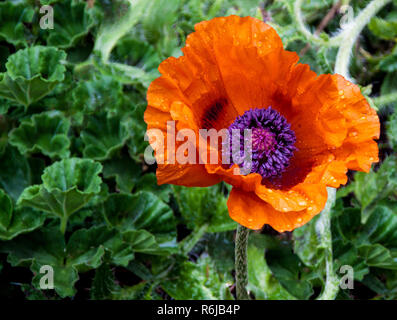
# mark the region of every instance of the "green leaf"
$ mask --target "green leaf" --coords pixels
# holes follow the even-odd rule
[[[397,21],[389,20],[382,19],[377,17],[373,17],[368,25],[368,27],[373,34],[382,39],[387,40],[392,40],[397,37]]]
[[[123,94],[122,89],[122,85],[112,77],[103,75],[92,80],[84,81],[80,81],[72,93],[74,104],[74,109],[79,110],[83,109],[85,114],[90,114],[102,111],[116,113],[122,102]]]
[[[108,263],[104,262],[100,267],[96,269],[90,292],[91,299],[96,300],[105,300],[111,297],[115,290],[115,278],[113,273]]]
[[[119,233],[115,230],[111,230],[104,226],[100,226],[87,229],[81,229],[73,233],[70,238],[67,245],[62,234],[57,230],[53,228],[42,228],[34,232],[19,237],[9,242],[0,243],[0,251],[8,253],[8,262],[13,266],[29,266],[35,275],[33,279],[34,286],[39,289],[39,285],[42,274],[40,274],[40,268],[45,265],[51,266],[54,270],[54,283],[55,289],[61,297],[72,296],[76,293],[74,285],[78,278],[78,272],[84,272],[99,267],[107,256],[106,251],[111,258],[111,262],[117,265],[127,266],[129,261],[134,257],[132,250],[127,243],[123,242]]]
[[[388,55],[379,62],[379,69],[386,72],[390,72],[389,73],[397,71],[397,46],[396,46],[393,51],[390,55]]]
[[[117,288],[113,293],[111,297],[112,299],[117,300],[152,300],[152,296],[151,295],[154,288],[154,284],[149,282],[143,281],[142,282],[136,285],[128,287]]]
[[[282,244],[278,244],[276,247],[271,249],[266,252],[266,260],[271,270],[275,277],[285,289],[295,297],[299,299],[309,299],[313,293],[312,285],[308,280],[304,279],[305,275],[302,270],[302,264],[297,255],[293,254],[291,248]]]
[[[139,192],[133,195],[129,194],[111,194],[106,201],[103,208],[107,221],[114,227],[123,232],[133,230],[145,229],[153,234],[176,235],[175,231],[176,223],[171,208],[153,194],[148,192]]]
[[[141,84],[146,89],[150,84],[158,75],[154,72],[147,72],[140,68],[116,62],[111,62],[105,63],[97,58],[99,57],[95,57],[94,64],[100,71],[103,75],[112,77],[119,82],[126,85],[137,85]]]
[[[0,228],[0,240],[10,240],[21,234],[30,232],[41,227],[44,223],[47,216],[43,213],[30,208],[16,208],[12,213],[12,218],[7,228]]]
[[[257,300],[272,300],[297,299],[284,289],[272,273],[264,258],[264,253],[266,246],[266,242],[264,237],[257,234],[251,233],[249,240],[248,250],[248,254],[247,258],[249,262],[248,265],[248,284],[247,289],[253,292]]]
[[[62,221],[78,210],[84,206],[92,197],[100,192],[101,178],[98,176],[102,169],[100,164],[88,159],[70,158],[55,163],[45,169],[42,178],[43,183],[40,185],[36,185],[26,188],[18,200],[18,205],[29,206],[50,213],[59,217]]]
[[[293,233],[294,241],[294,251],[304,263],[307,266],[311,267],[315,267],[319,265],[324,259],[323,254],[323,247],[320,236],[316,230],[317,222],[320,217],[316,216],[310,222],[299,228],[295,229]]]
[[[71,266],[64,265],[65,253],[65,241],[61,233],[57,230],[52,228],[46,229],[43,228],[34,232],[18,237],[12,241],[0,243],[0,251],[8,253],[8,262],[13,266],[29,266],[34,274],[33,283],[36,288],[40,289],[39,283],[43,274],[40,273],[40,268],[45,265],[53,267],[54,272],[54,286],[57,293],[62,297],[71,296],[75,294],[74,284],[78,279],[78,272]]]
[[[138,180],[142,170],[140,165],[139,165],[134,161],[126,157],[121,158],[113,158],[104,162],[103,165],[104,166],[103,173],[104,178],[108,179],[109,178],[115,177],[116,183],[118,188],[121,192],[130,193]]]
[[[149,232],[145,230],[131,230],[123,233],[123,240],[128,243],[134,252],[156,255],[167,255],[171,253],[176,252],[176,248],[174,247],[161,246],[157,241],[154,235]]]
[[[368,174],[360,172],[356,173],[354,177],[354,192],[358,200],[361,204],[362,218],[364,224],[373,210],[373,206],[376,202],[386,198],[395,191],[397,184],[397,173],[396,160],[394,156],[390,156],[383,162],[377,172],[373,171],[373,170]]]
[[[12,202],[8,195],[1,189],[0,190],[0,232],[5,230],[9,227],[11,220],[12,216],[13,206]]]
[[[161,285],[164,290],[173,298],[177,300],[214,300],[218,299],[225,300],[231,300],[232,297],[228,286],[231,286],[231,282],[225,282],[222,276],[217,273],[210,259],[201,257],[196,264],[188,261],[186,261],[180,264],[168,275],[169,279],[162,282]]]
[[[86,4],[81,2],[77,3],[70,1],[64,1],[57,3],[53,6],[54,18],[54,29],[48,31],[47,45],[51,46],[55,46],[59,48],[69,48],[75,44],[90,31],[94,24],[94,20],[92,14],[93,9],[89,9]]]
[[[1,23],[0,28],[0,38],[16,46],[21,45],[26,46],[28,41],[26,41],[29,32],[28,28],[25,27],[24,23],[32,23],[33,18],[34,14],[34,9],[29,5],[22,3],[15,4],[8,2],[2,2],[0,5],[0,19]]]
[[[98,31],[95,43],[94,50],[99,52],[103,61],[107,61],[112,50],[120,38],[121,38],[136,25],[141,17],[146,11],[147,5],[146,1],[140,0],[134,1],[124,1],[116,0],[111,2],[103,1],[99,3],[103,11],[104,15],[102,23]]]
[[[31,170],[28,161],[19,153],[17,149],[8,145],[2,155],[0,153],[0,187],[4,189],[11,198],[15,201],[17,200],[24,189],[28,187],[31,183],[32,178],[31,174]]]
[[[236,228],[236,224],[229,216],[226,202],[226,198],[223,193],[223,185],[220,184],[215,186],[206,188],[189,188],[177,186],[174,186],[174,193],[181,213],[190,229],[194,229],[205,224],[208,224],[208,232],[220,232],[229,230],[233,230]]]
[[[116,265],[127,266],[130,260],[134,259],[134,254],[130,245],[123,241],[121,234],[115,230],[110,229],[105,226],[96,226],[89,229],[80,229],[73,233],[67,245],[67,263],[73,266],[78,270],[82,272],[92,269],[98,268],[101,264],[104,258],[105,250],[109,250],[111,262]]]
[[[13,207],[12,201],[4,191],[0,188],[0,240],[9,240],[15,237],[20,234],[24,233],[29,232],[43,225],[44,221],[46,217],[45,215],[29,208],[18,208],[14,210]]]
[[[132,115],[132,121],[130,127],[130,133],[131,137],[127,143],[128,148],[130,156],[136,161],[140,162],[145,151],[145,150],[149,145],[147,141],[146,142],[144,138],[146,130],[146,125],[144,121],[143,122],[144,113],[146,106],[142,104],[137,106],[136,107]]]
[[[397,250],[392,251],[379,244],[363,246],[359,247],[359,255],[363,256],[368,266],[382,268],[386,269],[397,270]]]
[[[206,244],[207,251],[218,271],[222,273],[231,272],[234,268],[235,265],[234,258],[235,245],[234,240],[234,231],[227,231],[229,232],[211,233],[207,233],[204,237]]]
[[[156,70],[161,61],[160,55],[156,51],[153,46],[149,45],[147,42],[139,40],[132,36],[128,36],[121,38],[117,45],[112,52],[111,59],[128,65],[135,66],[139,67],[146,71]]]
[[[68,133],[70,126],[70,121],[59,112],[55,111],[52,111],[35,115],[28,119],[22,121],[20,126],[9,133],[9,138],[10,144],[15,145],[22,154],[40,152],[52,158],[56,157],[65,158],[69,156],[70,139],[68,137]]]
[[[118,116],[106,117],[106,113],[98,116],[89,117],[87,126],[81,133],[81,137],[85,146],[83,153],[85,158],[86,157],[98,160],[102,160],[109,159],[112,155],[123,147],[129,137],[129,133],[130,119],[121,119]]]
[[[27,107],[34,102],[38,101],[52,91],[58,83],[64,80],[65,69],[63,62],[66,57],[66,53],[62,51],[52,47],[34,46],[17,52],[9,57],[6,65],[7,73],[0,73],[0,96],[14,101]]]
[[[136,183],[136,190],[139,191],[149,191],[153,193],[158,197],[165,202],[169,202],[170,196],[170,195],[173,191],[172,187],[168,184],[158,185],[156,175],[153,173],[147,173],[139,178],[139,179]]]
[[[396,202],[392,203],[379,203],[373,211],[371,215],[366,222],[364,226],[360,232],[360,238],[357,239],[361,243],[366,243],[366,239],[371,243],[377,243],[381,244],[390,248],[397,248],[397,203]]]

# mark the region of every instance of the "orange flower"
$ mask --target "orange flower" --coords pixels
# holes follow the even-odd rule
[[[224,181],[233,186],[228,201],[229,212],[232,219],[249,229],[260,229],[267,223],[280,232],[292,230],[306,223],[324,208],[327,198],[326,186],[337,188],[347,182],[346,171],[350,169],[369,172],[372,163],[378,161],[378,147],[375,141],[379,136],[380,127],[377,115],[360,92],[359,88],[339,75],[317,75],[306,65],[297,63],[299,59],[296,53],[284,50],[281,40],[274,29],[259,20],[249,17],[228,16],[214,19],[197,24],[193,33],[188,36],[183,50],[184,55],[178,58],[171,57],[160,64],[159,71],[163,75],[151,83],[147,95],[148,105],[144,117],[149,129],[161,129],[167,139],[167,121],[175,121],[177,131],[188,127],[198,134],[199,129],[221,129],[242,128],[246,125],[253,130],[254,171],[245,175],[236,175],[234,169],[240,170],[241,165],[203,164],[174,164],[170,163],[158,164],[157,177],[159,185],[165,183],[188,186],[208,186]],[[166,159],[169,151],[165,145],[163,152],[156,151],[156,159]],[[176,141],[177,149],[184,141]]]

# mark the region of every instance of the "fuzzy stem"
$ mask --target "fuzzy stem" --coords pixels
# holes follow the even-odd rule
[[[237,230],[235,244],[235,268],[236,276],[236,295],[238,300],[249,300],[248,293],[246,287],[248,283],[247,260],[247,250],[249,233],[249,229],[245,228],[244,226],[238,225]]]
[[[316,229],[317,233],[321,236],[321,245],[324,249],[326,268],[326,281],[323,292],[318,298],[318,300],[331,300],[335,298],[339,290],[339,279],[335,274],[333,268],[333,256],[332,245],[331,222],[331,210],[335,202],[336,198],[336,188],[328,188],[328,200],[316,223]]]
[[[336,59],[335,68],[335,73],[341,74],[341,75],[349,79],[349,70],[348,70],[352,48],[362,30],[369,22],[374,15],[383,7],[387,4],[393,0],[374,0],[365,7],[360,13],[349,26],[348,25],[341,35],[343,38],[340,44]]]
[[[305,37],[310,41],[317,44],[327,46],[338,46],[341,39],[341,34],[335,36],[330,38],[327,40],[325,40],[312,33],[305,25],[301,9],[303,1],[304,0],[297,0],[294,2],[293,11],[293,16],[298,27],[298,28]]]
[[[397,102],[397,91],[388,94],[373,98],[373,102],[378,106],[382,106],[393,103],[393,102]]]

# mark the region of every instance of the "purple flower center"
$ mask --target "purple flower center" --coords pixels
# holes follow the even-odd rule
[[[249,173],[257,172],[264,178],[270,178],[279,177],[285,170],[288,166],[293,153],[297,149],[294,145],[296,141],[296,136],[286,119],[275,110],[270,107],[261,109],[252,109],[247,111],[241,116],[237,117],[228,129],[229,135],[229,146],[232,158],[232,166],[234,161],[242,168],[249,169]],[[245,150],[249,137],[252,143],[251,158],[249,155],[249,151]],[[251,129],[251,135],[244,136],[245,129]],[[233,143],[238,145],[233,147]]]

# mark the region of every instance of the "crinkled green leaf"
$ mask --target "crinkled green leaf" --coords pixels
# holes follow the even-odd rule
[[[2,155],[0,153],[0,187],[4,189],[11,198],[15,201],[17,200],[24,189],[28,187],[31,183],[32,178],[31,171],[29,164],[26,158],[21,155],[16,148],[12,147],[8,145]]]
[[[129,261],[134,258],[134,254],[130,245],[123,241],[120,233],[115,230],[108,229],[106,226],[99,226],[88,229],[80,229],[73,233],[67,245],[67,263],[74,266],[78,271],[85,271],[90,269],[97,268],[101,265],[106,249],[110,252],[112,264],[127,266]]]
[[[19,237],[12,241],[0,243],[0,251],[8,253],[8,261],[14,266],[29,266],[34,273],[33,284],[39,289],[39,282],[42,275],[39,272],[41,267],[45,265],[51,266],[54,270],[54,283],[55,289],[61,297],[72,296],[75,294],[74,284],[78,279],[78,272],[83,272],[100,266],[104,258],[106,249],[110,254],[112,263],[126,266],[130,260],[134,257],[132,250],[127,243],[123,242],[119,233],[115,230],[111,230],[104,226],[87,229],[81,229],[72,234],[66,246],[64,238],[58,230],[53,228],[43,228],[34,232]]]
[[[145,150],[149,145],[147,141],[146,142],[144,138],[147,126],[143,120],[143,116],[145,109],[145,105],[138,105],[131,114],[132,120],[130,127],[130,133],[131,137],[127,143],[128,148],[130,156],[135,160],[139,162],[145,151]]]
[[[5,230],[9,227],[12,217],[13,205],[11,200],[7,194],[1,189],[0,190],[0,232]]]
[[[108,222],[114,227],[124,233],[133,230],[137,230],[144,229],[154,235],[159,246],[165,250],[176,251],[176,223],[171,208],[153,194],[148,192],[139,192],[133,195],[129,194],[111,194],[104,204],[103,209],[104,214]]]
[[[228,232],[212,233],[207,233],[204,238],[206,245],[207,251],[218,271],[223,273],[230,272],[234,269],[234,253],[235,249],[234,234],[233,230]]]
[[[88,159],[70,158],[55,163],[45,169],[42,178],[43,183],[40,185],[35,185],[25,189],[18,200],[18,205],[29,206],[53,214],[61,218],[68,217],[81,208],[96,194],[100,193],[101,178],[98,176],[102,169],[100,164]]]
[[[223,192],[223,185],[220,184],[215,186],[206,188],[188,188],[176,186],[174,188],[174,194],[177,200],[180,211],[185,219],[187,224],[190,229],[206,224],[208,224],[208,232],[218,232],[236,229],[236,224],[229,216],[226,202],[226,198]]]
[[[7,228],[0,228],[0,240],[10,240],[21,234],[30,232],[43,226],[46,217],[47,216],[43,213],[30,208],[16,208],[12,213],[11,220]]]
[[[14,4],[8,1],[0,3],[0,38],[16,46],[21,45],[27,45],[27,39],[29,34],[29,30],[25,27],[24,23],[32,23],[33,18],[34,14],[34,9],[30,5],[22,4],[24,3]]]
[[[176,247],[174,246],[170,247],[166,245],[166,246],[158,243],[154,235],[149,232],[145,230],[130,230],[123,233],[123,240],[128,243],[128,245],[132,248],[134,252],[156,255],[167,255],[173,252],[176,252]]]
[[[253,292],[257,300],[282,300],[286,299],[291,300],[297,299],[285,289],[274,276],[271,271],[264,257],[264,255],[266,244],[265,240],[263,236],[251,233],[250,235],[247,254],[248,264],[248,284],[247,289]]]
[[[152,295],[154,287],[154,284],[149,282],[143,281],[133,286],[129,286],[118,288],[112,294],[111,298],[115,300],[153,300]]]
[[[397,251],[395,250],[392,251],[379,244],[363,246],[359,247],[359,254],[364,257],[365,261],[369,266],[388,269],[397,270]]]
[[[146,42],[138,40],[134,37],[130,36],[126,36],[119,41],[116,46],[112,52],[111,59],[128,65],[135,66],[139,67],[146,71],[156,70],[161,61],[160,55],[156,51],[153,47]]]
[[[397,187],[397,163],[394,156],[389,156],[381,165],[377,172],[371,171],[369,174],[357,172],[354,177],[354,192],[361,205],[362,217],[362,221],[365,223],[373,209],[373,206],[376,202],[386,198],[393,193],[394,193]]]
[[[57,3],[53,6],[54,18],[54,28],[49,30],[48,33],[47,44],[50,46],[55,46],[59,48],[68,48],[72,46],[80,39],[86,35],[94,24],[94,20],[92,16],[92,9],[88,8],[87,5],[81,2],[75,3],[72,1],[64,1]]]
[[[13,266],[29,266],[34,273],[33,283],[37,289],[40,289],[39,283],[43,274],[40,274],[40,268],[43,266],[49,266],[53,268],[54,272],[54,288],[61,297],[71,296],[75,294],[74,284],[78,279],[78,272],[71,266],[64,265],[65,255],[65,241],[62,234],[57,229],[45,229],[43,228],[34,232],[18,237],[12,241],[0,243],[0,251],[8,253],[8,262]]]
[[[11,131],[9,135],[9,143],[17,147],[22,154],[40,152],[52,158],[56,157],[65,158],[69,156],[70,139],[68,137],[68,133],[70,126],[70,121],[59,112],[53,111],[35,115],[28,119],[22,121],[19,127]]]
[[[104,178],[110,178],[115,177],[118,189],[122,192],[128,193],[132,191],[133,188],[137,182],[142,171],[141,166],[131,159],[126,157],[122,157],[120,158],[113,158],[104,162],[103,165],[104,166],[103,173]]]
[[[172,187],[168,184],[158,185],[156,175],[153,173],[147,173],[139,178],[139,179],[136,183],[136,190],[139,191],[149,191],[153,193],[158,197],[165,202],[169,202],[170,196],[170,195],[173,191]]]
[[[113,154],[123,147],[129,137],[129,133],[130,119],[121,119],[117,116],[107,117],[106,114],[95,116],[91,116],[88,120],[87,127],[82,131],[81,136],[83,142],[85,146],[83,153],[84,157],[101,160],[109,159]]]
[[[182,263],[169,274],[169,279],[161,283],[162,288],[173,298],[177,300],[219,300],[231,300],[232,298],[229,287],[231,283],[227,283],[221,275],[217,273],[210,259],[201,257],[196,264],[188,261]]]
[[[17,236],[17,235],[31,231],[43,225],[45,219],[45,215],[32,209],[28,208],[18,208],[14,209],[11,198],[0,188],[0,240],[9,240]]]
[[[148,88],[151,82],[158,76],[157,73],[151,72],[147,72],[140,68],[116,62],[111,62],[105,63],[98,59],[95,59],[95,66],[100,70],[103,75],[112,77],[122,84],[135,85],[141,84],[144,88]]]
[[[25,106],[26,107],[42,98],[52,91],[58,83],[64,80],[65,69],[63,62],[66,57],[66,52],[52,47],[34,46],[16,52],[8,58],[6,65],[7,72],[0,74],[0,96],[7,98]]]
[[[272,248],[266,252],[266,259],[271,271],[275,277],[285,289],[295,297],[299,299],[309,299],[313,293],[312,284],[306,279],[304,279],[305,275],[302,269],[303,265],[297,255],[293,254],[290,247],[279,244],[274,248]]]
[[[85,114],[89,114],[104,111],[116,113],[122,101],[122,85],[112,77],[103,75],[92,80],[84,81],[80,81],[77,86],[73,91],[74,108],[77,110],[84,110]]]
[[[115,282],[115,278],[111,268],[109,264],[105,261],[100,267],[96,269],[94,278],[92,282],[90,293],[91,299],[98,300],[103,300],[108,299],[114,294],[116,287]]]
[[[146,11],[147,7],[147,2],[143,0],[134,0],[136,1],[129,0],[127,1],[115,0],[111,2],[105,1],[97,1],[99,2],[98,6],[103,10],[103,19],[97,34],[94,49],[100,53],[101,57],[104,61],[107,61],[111,52],[118,40],[122,37],[135,26]]]
[[[143,191],[135,194],[111,194],[104,204],[104,214],[111,225],[122,231],[145,229],[154,234],[167,234],[175,232],[175,220],[171,208],[152,193]]]

